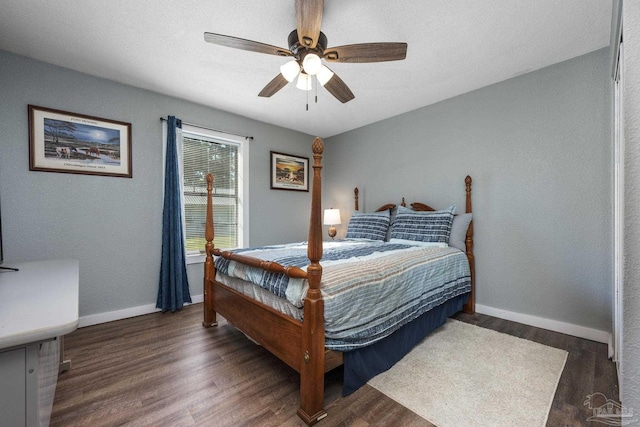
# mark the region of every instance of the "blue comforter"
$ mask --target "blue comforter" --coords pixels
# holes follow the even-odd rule
[[[323,250],[321,292],[324,300],[326,348],[345,351],[366,346],[380,340],[432,308],[456,296],[469,292],[471,287],[469,266],[466,255],[458,249],[447,247],[427,247],[377,241],[348,239],[343,241],[325,242]],[[303,279],[291,279],[282,274],[271,273],[218,257],[214,262],[219,273],[249,281],[268,290],[301,308],[308,288],[307,281]],[[305,269],[308,264],[306,243],[235,250],[244,255]]]

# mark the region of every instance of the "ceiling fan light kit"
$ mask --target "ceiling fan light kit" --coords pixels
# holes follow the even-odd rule
[[[296,86],[298,89],[306,91],[310,91],[312,88],[312,80],[310,76],[303,72],[301,72],[298,77],[298,80]]]
[[[320,70],[316,76],[320,85],[324,87],[327,82],[334,76],[334,74],[329,68],[324,65],[323,64]]]
[[[281,73],[284,78],[289,82],[293,82],[300,72],[300,66],[296,60],[292,60],[280,66]]]
[[[296,87],[305,91],[312,90],[312,76],[316,76],[319,84],[326,88],[339,102],[345,103],[355,98],[348,86],[335,73],[322,63],[322,59],[328,62],[353,63],[366,63],[402,60],[406,58],[407,43],[363,43],[327,48],[327,38],[320,30],[323,16],[324,0],[295,0],[297,28],[288,35],[289,50],[262,43],[230,36],[205,32],[204,37],[206,42],[243,50],[280,56],[289,56],[295,58],[279,67],[281,72],[266,85],[258,95],[262,97],[270,97],[298,77]]]
[[[302,66],[305,72],[309,75],[317,75],[323,65],[319,56],[314,53],[307,53],[303,59]]]

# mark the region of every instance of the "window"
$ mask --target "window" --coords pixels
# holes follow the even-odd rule
[[[182,127],[182,152],[184,225],[188,263],[201,261],[205,246],[205,228],[207,193],[206,175],[211,172],[214,177],[213,187],[214,245],[220,248],[231,248],[249,245],[244,239],[248,234],[245,229],[246,196],[247,170],[244,163],[248,158],[248,145],[243,139],[186,125]]]

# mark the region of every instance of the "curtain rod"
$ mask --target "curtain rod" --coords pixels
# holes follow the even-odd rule
[[[182,121],[183,124],[194,127],[198,128],[212,131],[231,135],[245,138],[246,139],[251,140],[255,139],[251,136],[241,135],[226,131],[212,128],[203,126]],[[167,118],[161,116],[160,121],[167,121]]]

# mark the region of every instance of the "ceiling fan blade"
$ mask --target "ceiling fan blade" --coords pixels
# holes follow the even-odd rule
[[[315,48],[320,34],[321,26],[323,15],[324,0],[295,0],[298,38],[301,45],[310,48]]]
[[[407,44],[403,43],[386,42],[384,43],[366,43],[340,46],[326,49],[324,52],[324,59],[330,62],[353,63],[361,63],[380,62],[402,60],[406,58]]]
[[[280,72],[279,74],[266,85],[258,95],[258,96],[263,97],[270,97],[276,93],[285,86],[289,83],[282,75]]]
[[[230,36],[206,32],[204,34],[204,38],[206,42],[233,48],[238,49],[256,52],[280,56],[293,56],[292,52],[287,49],[282,48],[262,43],[244,39]]]
[[[341,102],[345,103],[355,98],[355,96],[344,82],[338,75],[334,73],[332,77],[324,86],[331,94]]]

